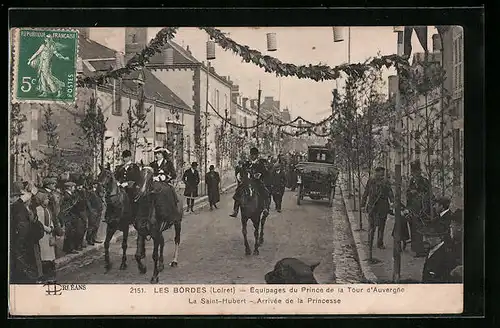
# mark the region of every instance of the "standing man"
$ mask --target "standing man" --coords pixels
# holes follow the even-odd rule
[[[132,214],[132,218],[135,219],[135,215],[137,210],[137,207],[134,200],[141,177],[140,173],[140,169],[138,165],[133,161],[131,151],[129,150],[124,150],[122,153],[123,164],[118,166],[115,172],[115,177],[117,180],[120,187],[124,188],[127,193],[129,200],[131,208]]]
[[[423,240],[423,236],[418,233],[430,220],[431,216],[431,208],[430,204],[431,194],[431,186],[428,180],[422,174],[419,160],[411,163],[411,178],[406,193],[407,207],[410,226],[411,242],[411,250],[416,253],[414,257],[425,257],[426,253],[424,249]]]
[[[220,182],[221,182],[219,173],[215,171],[214,165],[210,165],[209,170],[205,177],[205,182],[207,186],[209,203],[210,205],[210,210],[212,210],[214,206],[217,210],[217,205],[216,205],[220,200]]]
[[[77,246],[75,242],[76,240],[76,222],[78,219],[78,213],[76,205],[77,205],[78,199],[75,193],[75,188],[76,184],[72,181],[68,181],[64,183],[64,190],[61,208],[61,213],[62,222],[64,223],[65,231],[63,250],[65,253],[74,254],[78,253],[76,250]]]
[[[389,183],[385,178],[385,169],[382,167],[376,167],[374,177],[369,179],[366,185],[362,198],[361,205],[368,214],[369,224],[369,260],[372,261],[372,251],[375,234],[375,230],[378,228],[377,246],[381,249],[385,248],[383,240],[386,220],[391,208],[390,202],[391,204],[394,199],[393,191]]]
[[[433,221],[418,231],[423,236],[424,246],[426,249],[426,258],[423,269],[422,276],[422,283],[448,283],[452,281],[451,272],[457,267],[454,256],[449,250],[448,246],[450,242],[450,236],[447,227],[437,221]]]
[[[97,243],[102,243],[102,241],[97,240],[97,233],[100,225],[101,219],[101,214],[103,210],[103,203],[97,189],[98,185],[93,183],[92,189],[88,191],[89,200],[91,211],[89,214],[88,221],[88,227],[86,235],[86,241],[88,245],[93,245]]]
[[[185,189],[184,194],[187,198],[187,212],[194,212],[194,201],[197,196],[198,198],[198,186],[200,182],[200,178],[199,173],[197,170],[198,165],[197,162],[192,162],[191,168],[185,171],[182,179],[185,185]]]
[[[271,177],[271,189],[272,197],[276,207],[277,212],[281,213],[282,207],[282,201],[285,190],[286,182],[286,177],[285,173],[282,168],[282,164],[276,163],[273,170]]]
[[[87,195],[86,191],[84,187],[85,182],[83,176],[79,175],[80,176],[75,176],[74,180],[76,184],[76,193],[78,200],[77,204],[75,206],[77,211],[77,215],[75,223],[75,243],[77,251],[81,251],[86,246],[83,242],[87,230],[88,224],[88,219],[89,209]]]

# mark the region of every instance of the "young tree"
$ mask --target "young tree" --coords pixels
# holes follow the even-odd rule
[[[63,155],[62,151],[59,147],[59,135],[58,130],[59,124],[54,123],[54,112],[51,107],[52,106],[47,106],[43,113],[43,118],[41,126],[46,135],[47,149],[45,150],[40,150],[44,158],[41,161],[42,164],[40,168],[44,175],[51,173],[61,174],[64,169],[65,164]]]
[[[10,151],[11,161],[13,172],[11,172],[14,176],[15,180],[19,179],[18,165],[20,154],[22,153],[23,145],[24,144],[19,141],[19,137],[23,134],[24,124],[27,120],[26,115],[21,112],[20,104],[11,104],[10,123]]]
[[[97,98],[92,94],[85,106],[83,113],[79,114],[76,114],[75,120],[81,131],[79,137],[80,141],[76,143],[80,147],[83,160],[83,171],[96,173],[99,161],[104,154],[104,139],[107,128],[106,127],[107,118],[105,118],[101,107],[98,103]]]
[[[130,102],[127,112],[127,121],[125,124],[121,124],[119,128],[120,136],[119,141],[121,150],[127,149],[131,151],[133,158],[135,158],[137,149],[145,147],[145,145],[140,141],[140,137],[149,131],[147,119],[147,115],[151,112],[152,107],[145,108],[145,97],[143,92],[141,91],[138,98],[138,102],[133,107]]]

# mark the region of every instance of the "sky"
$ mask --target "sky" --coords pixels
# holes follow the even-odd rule
[[[239,86],[242,97],[257,98],[259,82],[262,90],[262,97],[273,96],[275,100],[280,100],[282,109],[288,107],[293,117],[301,116],[307,119],[317,121],[329,115],[332,88],[344,86],[342,81],[328,81],[318,82],[308,79],[299,79],[295,77],[278,77],[272,73],[267,73],[261,68],[251,63],[242,62],[242,58],[231,52],[216,46],[216,59],[210,62],[220,76],[228,76]],[[246,45],[263,53],[277,58],[283,62],[304,65],[326,64],[333,67],[348,62],[347,28],[345,33],[344,42],[333,43],[332,27],[222,27],[218,29],[230,34],[226,35],[241,45]],[[397,50],[397,34],[393,32],[393,26],[385,27],[351,27],[350,63],[364,62],[368,59],[382,55],[396,54]],[[206,43],[208,36],[205,32],[197,28],[180,27],[173,41],[185,47],[188,45],[194,57],[201,61],[206,61]],[[91,38],[117,51],[124,51],[124,42],[125,28],[92,28],[90,34]],[[267,52],[266,33],[276,33],[277,51]],[[414,32],[412,39],[413,53],[423,51]],[[148,28],[148,40],[152,39],[161,28]],[[432,49],[432,34],[437,32],[433,27],[428,30],[428,46]],[[383,76],[387,90],[387,77],[396,71],[384,69]]]

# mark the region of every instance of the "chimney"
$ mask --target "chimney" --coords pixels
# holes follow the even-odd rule
[[[256,104],[257,100],[255,99],[251,99],[250,102],[250,108],[252,108],[252,109],[256,108]]]
[[[210,73],[215,74],[215,68],[212,66],[211,65],[209,69]]]
[[[397,85],[398,80],[396,75],[392,75],[388,77],[388,87],[389,99],[393,99],[394,95],[395,96],[398,89],[398,83]]]
[[[246,106],[249,99],[247,97],[243,97],[242,100],[242,106],[245,110],[247,108]]]
[[[274,101],[274,100],[273,96],[266,96],[265,98],[264,96],[264,101],[269,102],[267,101],[272,102]]]
[[[192,52],[190,50],[189,45],[187,45],[186,50],[191,56]]]

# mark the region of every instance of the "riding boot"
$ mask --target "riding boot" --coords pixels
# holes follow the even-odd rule
[[[239,210],[239,202],[236,200],[234,200],[233,211],[233,213],[229,215],[232,217],[237,217]]]

